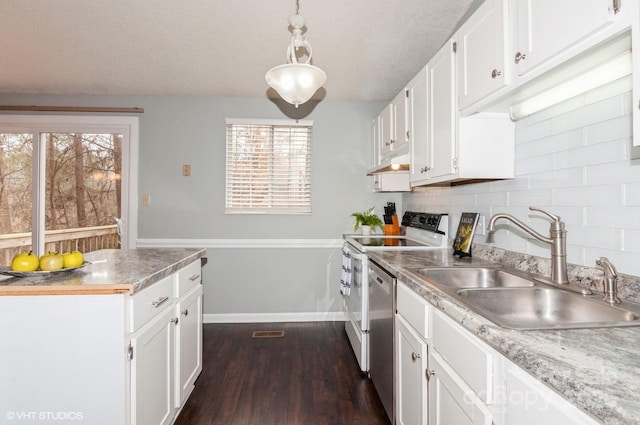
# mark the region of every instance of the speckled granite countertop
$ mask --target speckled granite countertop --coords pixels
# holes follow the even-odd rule
[[[499,327],[466,307],[455,299],[426,282],[406,272],[407,268],[430,266],[450,266],[458,264],[487,264],[487,261],[473,260],[458,260],[451,255],[451,251],[440,250],[416,252],[382,251],[367,253],[370,257],[395,275],[431,304],[448,315],[493,348],[546,384],[565,398],[607,424],[640,424],[640,327],[541,331],[516,331]]]
[[[90,263],[78,269],[50,275],[43,277],[0,277],[0,295],[14,295],[107,294],[128,292],[133,293],[140,291],[157,281],[173,273],[204,256],[206,250],[197,248],[144,248],[140,249],[121,250],[113,249],[96,251],[85,254],[85,261]]]

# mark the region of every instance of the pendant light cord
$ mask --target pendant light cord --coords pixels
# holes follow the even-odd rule
[[[296,0],[296,15],[299,15],[299,0]]]

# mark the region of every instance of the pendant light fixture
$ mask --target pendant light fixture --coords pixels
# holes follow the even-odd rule
[[[304,38],[303,31],[305,20],[299,13],[299,0],[296,0],[296,13],[288,18],[292,34],[287,51],[287,64],[277,66],[268,71],[265,76],[266,82],[288,103],[298,106],[308,101],[313,95],[326,82],[326,74],[319,68],[311,65],[312,49],[310,43]],[[306,56],[304,63],[298,61]]]

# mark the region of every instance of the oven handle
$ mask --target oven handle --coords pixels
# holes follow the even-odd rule
[[[347,243],[345,243],[344,247],[346,251],[348,251],[351,258],[357,261],[368,261],[368,259],[365,253],[362,253],[357,250]]]

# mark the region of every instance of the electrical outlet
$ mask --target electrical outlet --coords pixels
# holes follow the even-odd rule
[[[486,236],[486,233],[485,216],[480,215],[479,219],[477,224],[475,233],[478,235],[482,236]]]
[[[150,206],[150,194],[146,193],[142,195],[142,202],[143,206]]]
[[[191,176],[191,165],[189,164],[184,164],[182,168],[182,172],[183,176]]]

